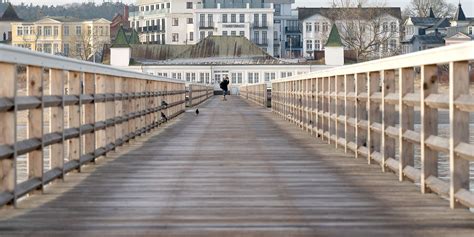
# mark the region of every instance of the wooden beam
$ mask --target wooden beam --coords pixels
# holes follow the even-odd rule
[[[62,142],[60,143],[51,145],[50,150],[50,160],[49,158],[50,165],[50,169],[58,168],[62,170],[64,176],[64,169],[63,171],[65,151],[64,142],[64,105],[65,83],[65,78],[66,76],[64,70],[50,69],[49,72],[49,85],[50,95],[60,96],[62,102],[60,106],[50,108],[50,114],[49,125],[50,133],[56,132],[62,134]]]
[[[414,92],[414,86],[415,70],[412,68],[400,68],[399,71],[399,77],[398,81],[399,85],[399,122],[400,126],[398,136],[399,134],[398,144],[399,142],[399,171],[398,169],[399,176],[399,180],[403,181],[405,178],[403,170],[408,166],[414,167],[414,145],[410,141],[403,139],[403,134],[407,131],[414,131],[414,108],[404,103],[404,99],[405,95],[409,94]]]
[[[28,96],[37,96],[41,101],[44,93],[43,88],[44,88],[43,81],[43,68],[31,66],[27,66],[27,92]],[[28,126],[27,135],[28,139],[35,138],[42,140],[43,134],[43,102],[41,107],[34,109],[30,109],[28,117]],[[29,153],[27,162],[28,166],[28,179],[33,179],[37,178],[42,180],[43,172],[43,148],[44,148],[42,141],[41,149],[35,150]]]

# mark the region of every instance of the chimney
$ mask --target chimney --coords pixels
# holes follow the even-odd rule
[[[123,15],[126,21],[128,21],[129,17],[129,7],[130,6],[126,5],[125,4],[124,9]]]

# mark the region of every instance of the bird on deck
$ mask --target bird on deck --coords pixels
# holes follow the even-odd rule
[[[168,107],[168,103],[166,101],[162,101],[161,104],[162,107]]]
[[[165,122],[169,121],[168,120],[167,116],[162,112],[161,113],[161,119]]]
[[[200,113],[198,109],[197,108],[195,112],[197,117],[198,114],[199,116],[199,112]]]

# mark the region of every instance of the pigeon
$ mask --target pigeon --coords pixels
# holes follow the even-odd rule
[[[165,122],[169,121],[168,120],[167,116],[162,112],[161,113],[161,119]]]
[[[198,114],[199,116],[199,110],[197,108],[195,112],[197,116]]]
[[[162,107],[167,107],[168,105],[169,104],[165,101],[162,101],[161,104]]]

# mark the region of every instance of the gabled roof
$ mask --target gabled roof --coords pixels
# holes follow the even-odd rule
[[[0,21],[21,21],[22,19],[18,17],[18,16],[14,8],[11,3],[6,3],[4,4],[0,4]]]
[[[444,18],[440,18],[422,17],[410,17],[411,22],[416,26],[423,26],[428,27],[432,26]]]
[[[454,17],[453,20],[460,21],[465,21],[466,19],[466,17],[464,13],[462,8],[461,3],[459,3],[458,8]]]
[[[429,9],[429,17],[432,18],[436,18],[432,8],[431,6]]]
[[[348,11],[352,11],[358,16],[365,18],[372,16],[380,16],[386,14],[388,14],[396,18],[401,19],[401,9],[398,7],[362,7],[358,8],[298,8],[298,20],[302,21],[308,18],[317,14],[324,16],[330,19],[336,17],[339,19],[345,19],[344,12]]]
[[[467,34],[462,32],[459,32],[455,34],[450,36],[445,37],[445,39],[462,39],[473,40],[474,38],[474,36],[471,36]]]
[[[115,40],[111,46],[111,48],[129,48],[130,46],[127,37],[125,33],[125,31],[123,27],[120,27],[120,28],[116,36]]]
[[[343,46],[340,35],[336,26],[336,24],[333,24],[332,28],[329,35],[326,45],[326,47],[343,47]]]
[[[437,18],[435,19],[439,19],[434,25],[429,28],[433,29],[436,29],[450,27],[450,22],[448,18]]]
[[[128,39],[129,44],[138,44],[140,43],[138,33],[135,29],[132,29],[132,31]]]
[[[413,36],[410,42],[412,42],[416,40],[420,42],[422,44],[444,44],[445,41],[444,40],[445,35],[438,33],[436,34],[418,35]]]

